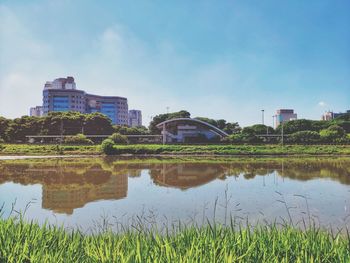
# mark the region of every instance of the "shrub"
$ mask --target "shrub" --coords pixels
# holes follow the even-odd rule
[[[115,144],[128,144],[128,140],[127,136],[123,135],[119,133],[114,133],[107,139],[111,139]]]
[[[109,139],[106,139],[102,142],[101,147],[101,148],[103,152],[104,153],[108,155],[114,154],[115,152],[115,147],[114,149],[115,144],[113,140]]]
[[[82,134],[77,134],[77,135],[66,137],[64,141],[65,144],[83,144],[87,145],[90,144],[90,145],[94,143],[84,135]]]
[[[314,131],[300,131],[294,133],[288,138],[288,142],[295,143],[315,143],[320,141],[320,134]]]
[[[341,127],[337,125],[333,125],[325,129],[320,131],[320,136],[322,141],[325,142],[336,142],[338,139],[338,141],[342,138],[346,136],[345,130]]]

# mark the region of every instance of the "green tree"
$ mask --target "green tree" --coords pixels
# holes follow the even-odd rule
[[[119,133],[114,133],[107,139],[111,139],[115,144],[128,144],[128,140],[127,136],[123,135]]]
[[[113,125],[114,132],[119,133],[125,135],[145,135],[149,134],[149,130],[145,127],[144,126],[134,127],[130,127],[119,125],[115,125],[114,127]]]
[[[113,154],[116,152],[115,147],[114,149],[115,143],[110,139],[106,139],[102,142],[101,147],[101,148],[104,153],[108,155]]]
[[[295,133],[288,137],[287,141],[290,143],[306,143],[306,144],[319,142],[320,140],[320,135],[318,132],[312,131],[299,131]]]
[[[331,125],[330,122],[326,121],[318,121],[302,119],[298,119],[300,120],[294,120],[283,123],[283,129],[285,134],[291,134],[300,131],[308,131],[306,130],[313,131],[317,131],[317,132],[323,129],[325,129]],[[279,135],[281,133],[282,125],[279,125],[276,130]]]
[[[0,140],[1,138],[4,142],[5,141],[7,140],[6,135],[6,131],[9,127],[11,122],[13,121],[0,116]]]
[[[94,113],[90,114],[86,114],[85,117],[84,130],[84,134],[93,135],[108,135],[113,133],[114,131],[111,120],[106,116],[100,113]]]
[[[272,127],[261,124],[257,124],[243,128],[242,132],[243,134],[248,133],[255,134],[253,135],[269,134],[273,134],[275,132],[273,128]]]
[[[346,133],[344,129],[341,127],[337,125],[333,125],[325,129],[320,131],[320,136],[322,141],[325,142],[337,142],[337,140],[341,139],[346,137]]]
[[[12,142],[25,142],[26,140],[26,136],[29,135],[37,135],[41,132],[43,124],[43,118],[39,117],[35,117],[23,116],[24,117],[14,119],[9,125],[5,132],[5,137],[7,141]]]
[[[90,145],[94,143],[84,135],[82,134],[77,134],[72,136],[66,137],[64,142],[65,144],[82,145]]]

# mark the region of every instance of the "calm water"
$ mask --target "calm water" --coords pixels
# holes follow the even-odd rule
[[[11,213],[24,212],[27,219],[34,219],[40,222],[48,221],[55,224],[63,224],[68,228],[77,226],[83,229],[93,229],[108,221],[113,228],[120,222],[131,225],[140,220],[146,224],[168,224],[177,220],[189,223],[202,223],[209,219],[227,223],[230,215],[238,221],[248,220],[252,223],[292,220],[293,224],[301,224],[303,218],[306,223],[311,221],[324,227],[350,227],[350,158],[342,158],[265,159],[259,158],[214,158],[210,159],[196,158],[130,159],[110,158],[76,158],[74,159],[53,159],[7,160],[0,161],[0,200],[4,205],[1,216],[6,217]]]

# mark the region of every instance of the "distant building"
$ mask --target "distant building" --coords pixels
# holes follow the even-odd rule
[[[137,127],[142,126],[142,115],[140,110],[129,110],[129,117],[128,115],[129,121],[129,126],[133,127]]]
[[[41,106],[37,106],[35,107],[31,107],[30,110],[30,116],[41,117],[43,114],[43,107]]]
[[[227,133],[212,125],[203,121],[197,119],[185,118],[175,118],[159,123],[156,127],[161,130],[161,132],[163,139],[163,143],[182,143],[195,142],[199,139],[212,140],[218,138],[222,138],[228,136]]]
[[[83,113],[88,113],[99,112],[106,115],[111,119],[113,124],[128,125],[128,105],[127,98],[115,96],[103,96],[88,94],[85,91],[76,89],[76,84],[73,77],[69,77],[65,78],[58,78],[51,82],[46,82],[43,92],[43,115],[47,115],[49,112],[56,111],[75,111]]]
[[[347,112],[341,113],[343,112],[335,113],[331,111],[328,111],[323,114],[322,116],[322,120],[328,121],[333,120],[333,119],[350,113],[350,110],[345,111]]]
[[[276,127],[277,127],[282,123],[293,120],[296,120],[297,118],[297,114],[293,112],[295,111],[292,109],[278,109],[276,113]]]

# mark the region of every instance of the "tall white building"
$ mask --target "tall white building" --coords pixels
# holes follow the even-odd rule
[[[129,110],[129,126],[133,127],[137,127],[142,126],[142,114],[140,110]]]

